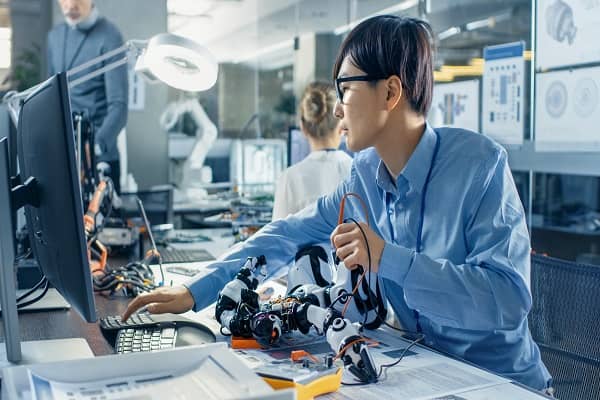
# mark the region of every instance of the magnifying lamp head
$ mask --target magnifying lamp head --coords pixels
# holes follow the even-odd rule
[[[149,40],[145,51],[136,64],[136,71],[146,69],[159,80],[177,89],[196,92],[210,89],[216,83],[218,72],[218,64],[216,59],[208,49],[193,41],[183,37],[172,34],[159,34]]]

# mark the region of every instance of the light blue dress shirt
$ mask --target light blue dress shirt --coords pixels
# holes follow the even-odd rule
[[[447,128],[433,129],[428,125],[419,143],[399,177],[394,181],[374,149],[367,149],[356,155],[349,178],[330,195],[322,197],[315,204],[287,218],[267,225],[246,242],[231,249],[207,276],[190,281],[188,286],[195,300],[195,311],[215,301],[217,293],[236,273],[247,256],[266,255],[270,274],[291,263],[298,249],[309,244],[327,242],[337,223],[340,200],[344,193],[355,192],[367,202],[371,228],[386,241],[380,262],[379,277],[386,297],[404,328],[422,332],[427,345],[459,357],[536,389],[544,389],[551,379],[528,329],[527,316],[531,306],[530,279],[530,243],[523,210],[509,169],[505,150],[485,136],[461,129]],[[350,197],[346,202],[345,215],[365,222],[364,213],[359,203]],[[422,252],[415,251],[418,227],[423,214]],[[420,207],[424,185],[426,190],[424,215]],[[432,161],[437,138],[439,138],[439,152]],[[430,181],[425,185],[430,168]]]

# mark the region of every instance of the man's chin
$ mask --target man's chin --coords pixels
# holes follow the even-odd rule
[[[65,19],[68,25],[73,26],[74,26],[80,22],[81,22],[81,17],[79,16],[76,17],[78,18],[74,18],[71,16],[66,14]]]

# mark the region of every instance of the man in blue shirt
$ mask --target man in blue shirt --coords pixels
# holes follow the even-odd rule
[[[110,167],[110,175],[117,191],[120,192],[120,164],[116,138],[127,122],[128,81],[127,65],[125,64],[80,84],[70,90],[71,107],[74,112],[82,113],[94,127],[95,153],[98,162],[107,162]],[[97,9],[92,0],[58,0],[66,21],[56,26],[48,33],[47,47],[48,76],[70,70],[123,45],[123,39],[117,27],[105,18],[99,16]],[[115,60],[111,58],[101,63],[90,67],[70,78],[77,79]]]
[[[233,248],[213,266],[209,274],[191,281],[184,287],[163,289],[134,299],[124,317],[145,304],[150,312],[200,310],[215,300],[217,292],[232,277],[247,256],[265,255],[271,272],[290,263],[299,247],[330,239],[338,256],[349,268],[371,265],[371,270],[377,273],[386,297],[403,328],[423,333],[427,345],[462,358],[539,390],[548,388],[550,378],[528,329],[527,317],[531,304],[529,285],[530,261],[530,243],[523,210],[509,169],[505,150],[487,137],[461,129],[434,129],[426,123],[425,117],[431,103],[433,83],[432,33],[428,24],[418,19],[380,16],[364,21],[349,34],[342,45],[334,69],[338,100],[335,110],[351,151],[362,151],[355,156],[350,176],[332,194],[320,198],[317,203],[285,219],[270,223],[245,243]],[[370,224],[360,223],[364,236],[354,222],[337,224],[341,198],[350,191],[365,200]],[[367,222],[360,203],[346,203],[344,216]]]

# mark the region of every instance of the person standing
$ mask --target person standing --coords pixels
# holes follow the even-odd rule
[[[89,121],[94,131],[94,151],[97,163],[106,162],[110,167],[110,176],[118,193],[120,192],[120,163],[117,145],[117,137],[127,122],[128,84],[127,65],[125,64],[97,76],[70,89],[71,110],[76,113],[80,113]],[[65,22],[58,24],[48,33],[47,44],[48,77],[60,72],[68,71],[95,58],[122,46],[124,42],[121,33],[115,25],[100,15],[97,8],[92,0],[57,0],[65,18]],[[104,61],[75,75],[70,79],[76,79],[111,62],[115,58]]]

